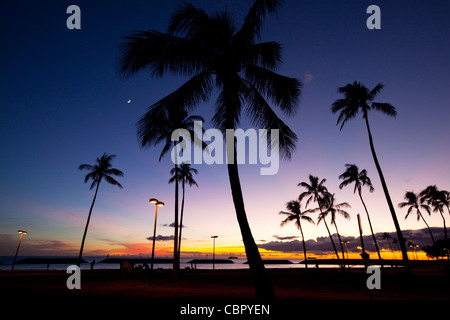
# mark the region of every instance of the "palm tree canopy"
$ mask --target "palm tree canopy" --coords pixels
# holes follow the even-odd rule
[[[190,133],[191,137],[195,134],[194,129],[194,121],[205,121],[202,117],[194,115],[188,116],[187,111],[180,108],[173,108],[169,110],[161,108],[157,105],[155,105],[150,107],[148,111],[141,118],[138,123],[138,134],[141,145],[143,147],[154,145],[155,146],[160,143],[165,144],[159,158],[160,162],[162,158],[169,150],[174,141],[171,139],[173,131],[177,129],[185,129]],[[193,139],[194,143],[198,141],[202,141],[201,137],[196,137],[199,139]],[[204,144],[199,147],[204,147]]]
[[[420,219],[419,211],[420,209],[424,209],[429,215],[431,214],[429,206],[425,204],[421,203],[419,203],[420,201],[419,197],[413,192],[409,191],[405,193],[404,199],[408,201],[399,203],[398,205],[400,208],[409,207],[406,214],[405,219],[408,217],[411,212],[415,209],[417,213],[417,221],[421,220]]]
[[[301,228],[299,224],[300,220],[304,220],[310,223],[314,224],[314,220],[306,215],[312,212],[310,210],[302,211],[301,208],[301,203],[297,200],[293,200],[286,203],[286,209],[289,211],[280,211],[279,214],[288,216],[286,218],[286,219],[281,222],[280,226],[284,226],[287,222],[294,221],[298,228]]]
[[[99,184],[103,177],[108,183],[117,186],[122,189],[122,185],[111,176],[116,176],[123,177],[123,172],[117,169],[110,167],[112,166],[111,162],[115,155],[109,155],[105,152],[101,157],[96,159],[96,165],[83,164],[79,166],[79,170],[89,170],[90,172],[85,177],[85,183],[89,181],[89,180],[93,180],[90,189],[94,188],[95,186]]]
[[[439,190],[437,186],[435,185],[430,185],[419,194],[419,196],[421,203],[425,203],[425,202],[429,205],[433,206],[433,210],[434,212],[439,211],[437,210],[442,211],[444,205],[447,206],[449,205],[449,197],[450,193],[448,191],[444,190]]]
[[[169,181],[169,183],[172,183],[176,181],[181,182],[190,186],[194,185],[198,187],[198,185],[196,181],[195,181],[193,177],[193,173],[196,174],[198,173],[198,170],[194,168],[191,168],[191,165],[186,163],[182,163],[178,169],[172,168],[170,172],[172,176]]]
[[[327,188],[323,185],[326,181],[326,179],[322,179],[319,183],[319,179],[317,176],[309,175],[309,179],[310,183],[305,182],[301,182],[297,185],[307,189],[308,190],[304,192],[299,195],[299,201],[300,201],[304,200],[302,199],[309,196],[305,206],[306,207],[308,206],[311,200],[314,201],[320,202],[321,196],[322,196],[327,193],[328,193]]]
[[[319,214],[318,221],[319,224],[329,213],[331,216],[331,223],[334,224],[336,219],[336,214],[338,213],[344,217],[344,218],[349,220],[350,218],[350,214],[342,208],[351,208],[351,206],[346,202],[345,202],[338,204],[335,203],[335,195],[327,192],[323,198],[322,199],[322,205],[323,209],[321,214]]]
[[[373,110],[377,110],[387,115],[395,117],[397,113],[395,107],[388,103],[383,103],[373,102],[374,99],[384,86],[382,83],[378,83],[372,90],[370,90],[359,82],[356,81],[350,84],[338,88],[338,92],[344,95],[344,99],[339,99],[334,102],[331,109],[333,113],[340,112],[337,122],[337,124],[341,123],[341,131],[346,121],[353,118],[361,111],[363,115],[363,119],[367,117],[368,111]]]
[[[247,14],[241,27],[238,28],[232,15],[227,10],[210,15],[189,3],[180,4],[170,19],[167,34],[152,30],[135,32],[125,37],[122,46],[123,52],[119,62],[121,75],[128,76],[142,70],[150,72],[153,77],[160,77],[169,72],[189,77],[185,83],[173,92],[153,105],[158,109],[156,113],[176,107],[189,111],[199,103],[208,101],[214,89],[218,89],[214,115],[212,121],[219,130],[234,129],[239,124],[242,110],[253,124],[260,128],[279,130],[279,146],[280,156],[290,158],[295,147],[297,136],[275,113],[268,101],[279,107],[284,114],[291,115],[295,112],[299,101],[302,83],[296,79],[275,73],[281,61],[281,45],[275,41],[256,43],[259,38],[264,17],[268,13],[275,13],[281,4],[279,0],[256,0]]]
[[[354,164],[345,164],[346,171],[338,177],[344,181],[339,185],[340,190],[341,189],[351,183],[355,183],[354,193],[358,190],[360,193],[362,186],[368,186],[371,193],[374,189],[370,179],[367,175],[366,169],[359,171],[359,168]]]

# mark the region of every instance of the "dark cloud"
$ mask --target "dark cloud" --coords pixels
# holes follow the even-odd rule
[[[158,241],[173,241],[174,237],[173,235],[168,236],[158,235],[157,235],[155,240]],[[147,237],[146,239],[151,241],[153,240],[153,236],[149,236],[151,237]]]
[[[300,238],[297,236],[282,236],[274,235],[273,238],[276,238],[278,240],[290,240]]]
[[[163,227],[175,227],[175,223],[173,222],[170,224],[162,224]],[[184,225],[181,227],[186,228],[186,226]]]
[[[299,240],[294,240],[290,241],[273,241],[257,245],[262,249],[287,253],[294,252],[299,252],[303,250],[302,242]],[[329,237],[319,237],[314,240],[310,239],[305,241],[306,248],[308,252],[320,254],[326,254],[333,253],[334,251]],[[427,227],[422,229],[414,230],[403,230],[402,233],[407,242],[410,241],[415,244],[419,244],[420,248],[426,245],[433,244]],[[389,240],[383,240],[383,231],[375,234],[380,250],[391,250],[390,245],[394,251],[400,250],[399,245],[395,243],[397,236],[396,232],[390,232],[386,233],[391,237]],[[361,243],[360,237],[348,236],[341,236],[341,241],[349,241],[347,246],[349,252],[356,251],[360,251]],[[365,250],[369,252],[377,252],[373,242],[372,235],[364,235],[363,239]],[[443,228],[433,227],[431,229],[435,239],[440,239],[444,238],[444,233]],[[333,234],[332,236],[339,253],[341,249],[337,234]],[[283,238],[287,239],[291,237],[278,237],[277,239]]]

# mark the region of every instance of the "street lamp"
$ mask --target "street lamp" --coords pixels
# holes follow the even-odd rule
[[[347,244],[349,243],[348,239],[347,241],[341,241],[341,243],[343,243],[345,247],[345,250],[347,254],[347,261],[348,259],[348,249]]]
[[[211,236],[212,239],[213,237],[213,270],[215,270],[215,239],[219,237],[216,234],[215,236]]]
[[[164,203],[154,198],[152,198],[148,200],[150,203],[155,204],[155,218],[154,225],[153,240],[152,251],[151,266],[150,283],[151,285],[151,279],[153,272],[154,258],[155,242],[156,232],[157,218],[157,214],[158,206],[164,206]]]
[[[13,272],[16,260],[19,250],[22,238],[24,234],[27,234],[27,232],[23,230],[18,230],[18,232],[20,235],[19,242],[16,252],[14,260],[12,267],[11,272]]]

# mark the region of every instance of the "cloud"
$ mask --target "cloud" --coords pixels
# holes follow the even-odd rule
[[[73,251],[75,253],[73,245],[58,240],[44,239],[39,239],[33,238],[32,240],[28,238],[24,238],[23,242],[22,240],[20,251],[22,255],[27,255],[46,254],[50,255],[61,254],[72,254]],[[14,237],[9,234],[0,234],[0,248],[2,248],[0,255],[10,255],[14,254],[18,244],[18,237]]]
[[[170,224],[162,224],[163,227],[175,227],[175,223],[173,222]],[[181,227],[186,228],[186,226],[184,225]]]
[[[306,84],[310,82],[314,79],[314,76],[312,74],[308,73],[304,73],[305,79],[304,77],[303,83]]]
[[[278,240],[289,240],[296,239],[299,237],[297,236],[282,236],[274,235],[273,237],[277,239]]]
[[[168,236],[158,235],[157,235],[155,240],[158,241],[173,241],[174,237],[173,235]],[[151,237],[147,237],[146,239],[151,241],[153,240],[153,236],[149,236]]]
[[[267,243],[259,244],[258,247],[270,251],[284,252],[285,253],[298,252],[303,250],[303,246],[301,240],[294,240],[290,241],[272,241]],[[407,242],[410,241],[418,245],[422,248],[423,246],[433,244],[427,227],[422,229],[412,230],[403,230],[402,233]],[[319,237],[314,240],[310,239],[305,241],[307,251],[320,254],[326,254],[333,253],[334,250],[329,237]],[[394,250],[400,250],[398,243],[396,244],[393,240],[398,238],[396,232],[388,232],[387,234],[391,237],[390,241],[386,240],[383,240],[383,231],[375,234],[380,250],[390,250],[390,246]],[[341,235],[341,241],[349,241],[347,246],[349,252],[360,252],[361,241],[359,237]],[[377,252],[373,242],[372,235],[364,235],[363,239],[365,250],[369,252]],[[435,239],[439,239],[444,238],[444,233],[443,228],[433,227],[431,229]],[[339,253],[341,249],[337,234],[333,234],[332,237]],[[282,240],[279,238],[290,238],[288,237],[278,237],[277,239]]]

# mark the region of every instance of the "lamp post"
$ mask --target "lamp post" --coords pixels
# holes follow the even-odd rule
[[[346,254],[347,252],[347,261],[348,259],[348,249],[347,244],[349,243],[348,239],[347,241],[342,241],[343,245],[344,243]]]
[[[215,270],[215,239],[219,237],[216,234],[215,236],[211,236],[212,239],[213,237],[213,270]]]
[[[16,260],[19,250],[22,238],[24,234],[27,234],[27,232],[23,230],[18,230],[18,232],[20,235],[19,242],[16,252],[14,260],[12,267],[11,272],[13,272]]]
[[[149,201],[150,203],[155,204],[155,213],[154,228],[153,237],[152,252],[151,265],[150,278],[149,282],[151,285],[152,276],[153,272],[154,258],[155,244],[156,232],[157,218],[157,214],[158,206],[164,206],[164,203],[154,198],[149,199]]]

